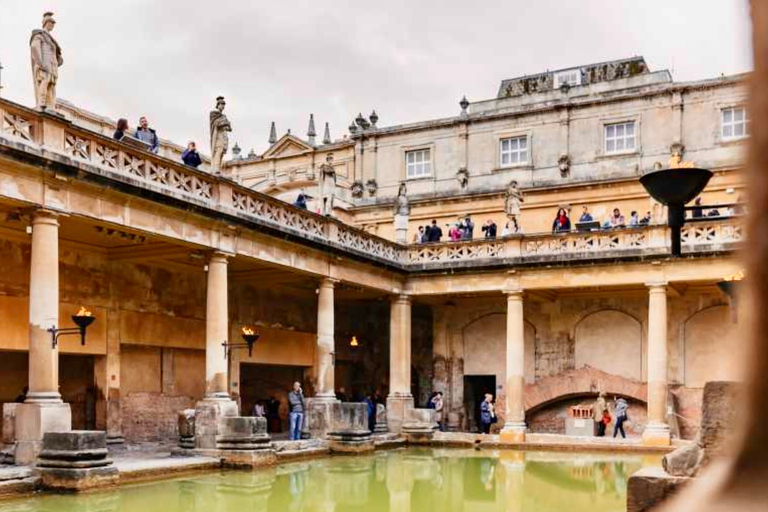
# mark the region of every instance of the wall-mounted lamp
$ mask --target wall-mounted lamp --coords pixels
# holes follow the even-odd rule
[[[720,290],[734,300],[736,294],[736,290],[740,282],[744,277],[744,271],[740,271],[725,277],[721,281],[717,282],[717,285]]]
[[[359,347],[359,343],[356,336],[352,336],[350,343],[350,347],[355,348]]]
[[[81,345],[85,345],[86,339],[86,328],[94,322],[96,318],[91,314],[93,313],[82,306],[77,313],[71,317],[73,321],[78,327],[57,329],[54,325],[47,330],[52,334],[52,344],[53,350],[57,348],[59,335],[79,334],[81,338]]]
[[[229,343],[226,341],[222,343],[224,350],[224,357],[226,358],[230,350],[240,348],[247,348],[249,356],[251,358],[253,347],[260,337],[250,326],[244,326],[241,330],[241,335],[245,343]]]

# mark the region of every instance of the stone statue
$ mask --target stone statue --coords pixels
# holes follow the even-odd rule
[[[516,218],[520,213],[521,208],[520,205],[524,200],[523,196],[517,186],[517,181],[512,180],[509,184],[505,199],[505,213],[509,219]]]
[[[407,189],[405,183],[401,183],[399,189],[397,197],[395,201],[395,215],[406,216],[410,215],[410,207],[409,202],[407,196]]]
[[[686,162],[682,161],[683,153],[685,149],[684,145],[680,143],[673,143],[670,147],[669,169],[682,168],[694,168],[694,162]]]
[[[211,171],[215,173],[221,172],[220,171],[223,160],[228,148],[228,132],[232,131],[230,123],[227,118],[223,113],[225,106],[225,102],[224,97],[220,96],[216,98],[216,108],[210,112],[211,153]]]
[[[561,155],[558,160],[558,167],[560,171],[561,177],[565,178],[569,176],[571,163],[569,155]]]
[[[328,153],[326,157],[326,162],[320,165],[319,180],[318,186],[319,192],[319,198],[320,214],[328,216],[332,215],[335,195],[336,177],[336,173],[333,164],[333,153]]]
[[[54,110],[56,101],[56,86],[58,75],[58,69],[63,63],[61,48],[51,34],[56,22],[51,11],[43,14],[42,29],[36,29],[32,31],[30,42],[31,59],[36,106],[39,109],[47,109]]]
[[[460,167],[456,174],[456,177],[460,185],[460,189],[464,189],[468,186],[469,174],[468,170],[464,167]]]

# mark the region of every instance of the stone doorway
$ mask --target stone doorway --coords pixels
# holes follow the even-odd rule
[[[60,391],[63,401],[70,404],[72,415],[72,430],[96,430],[96,408],[97,392],[95,384],[94,368],[95,358],[91,355],[83,355],[59,354],[59,373]]]
[[[466,375],[464,378],[464,404],[467,412],[465,416],[468,422],[467,429],[471,432],[480,432],[480,405],[483,400],[486,393],[493,394],[495,403],[497,398],[496,393],[496,375]]]
[[[305,367],[297,366],[270,365],[246,363],[241,363],[240,372],[240,383],[241,415],[246,416],[252,416],[254,405],[258,403],[264,405],[268,420],[268,429],[270,433],[280,433],[286,431],[288,411],[287,396],[295,381],[302,382],[304,387],[304,377]],[[277,417],[269,415],[269,406],[268,402],[273,396],[276,400]]]

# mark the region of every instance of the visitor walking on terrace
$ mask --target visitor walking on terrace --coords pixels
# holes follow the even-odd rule
[[[605,398],[606,394],[603,390],[599,394],[599,395],[593,408],[593,412],[594,420],[597,425],[597,436],[602,438],[605,434],[606,425],[604,422],[604,412],[607,411],[607,406]]]
[[[427,235],[427,242],[440,242],[443,235],[441,228],[437,224],[437,222],[434,218],[431,222],[431,226],[428,228]]]
[[[552,232],[555,233],[570,232],[571,228],[571,223],[566,211],[564,208],[559,208],[555,219],[552,226]]]
[[[455,242],[460,240],[462,236],[461,228],[459,223],[456,223],[450,227],[448,235],[450,240]]]
[[[438,391],[431,400],[431,404],[432,404],[435,411],[435,419],[439,426],[439,430],[444,433],[445,429],[445,423],[444,404],[443,393]]]
[[[483,401],[480,405],[480,411],[481,433],[490,434],[491,424],[496,422],[496,419],[493,401],[493,395],[489,393],[486,393]]]
[[[113,135],[113,138],[118,141],[119,141],[124,137],[125,133],[129,131],[128,121],[124,118],[120,118],[117,123],[116,130]]]
[[[189,141],[188,144],[187,149],[182,153],[181,158],[184,163],[189,166],[196,168],[202,164],[202,160],[196,148],[196,143],[193,141]]]
[[[616,419],[613,436],[615,438],[620,431],[622,438],[626,438],[625,431],[623,425],[626,420],[627,422],[627,414],[628,404],[624,398],[617,397],[613,400],[615,400],[615,409],[614,414]]]
[[[150,151],[157,154],[159,149],[159,140],[155,130],[149,127],[147,118],[143,115],[139,121],[139,128],[135,131],[134,137],[144,142],[150,146]]]
[[[291,440],[299,440],[301,437],[302,425],[305,409],[305,404],[300,382],[294,382],[292,391],[288,394],[289,410],[289,431]]]

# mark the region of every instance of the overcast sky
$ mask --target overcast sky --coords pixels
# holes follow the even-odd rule
[[[227,97],[227,114],[233,126],[233,139],[247,152],[254,147],[259,154],[266,149],[270,121],[276,121],[279,136],[288,129],[304,138],[310,113],[314,113],[320,140],[324,123],[329,120],[332,138],[340,138],[359,111],[367,115],[376,108],[382,126],[456,115],[463,93],[472,101],[493,98],[503,78],[643,54],[652,70],[671,69],[675,80],[686,81],[751,70],[750,29],[747,0],[546,0],[458,1],[452,0],[320,1],[164,0],[0,0],[0,61],[2,65],[2,96],[34,106],[28,46],[30,30],[39,27],[43,11],[54,10],[58,22],[54,34],[63,49],[64,65],[60,70],[58,95],[85,108],[112,118],[127,117],[133,128],[139,115],[147,115],[160,136],[182,144],[193,138],[208,151],[208,115],[218,94]]]

